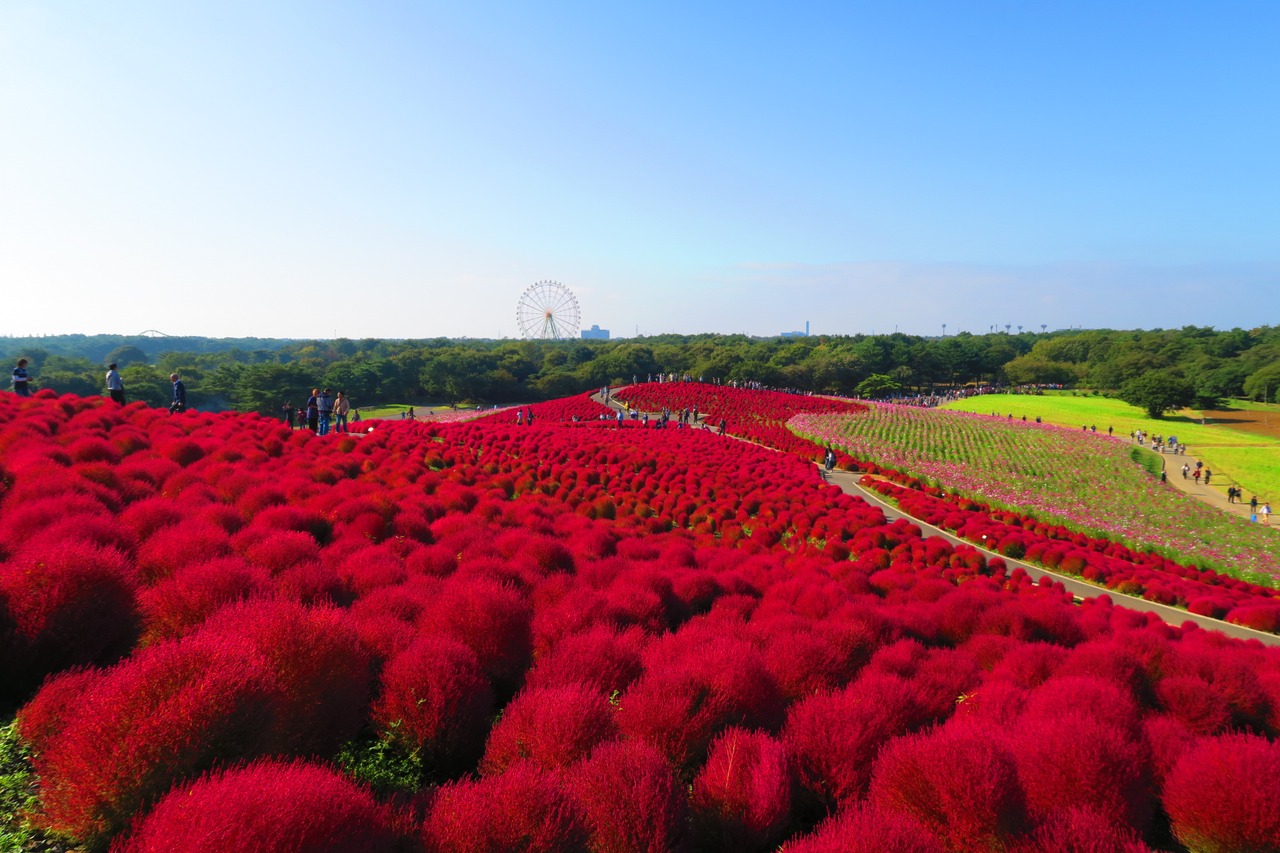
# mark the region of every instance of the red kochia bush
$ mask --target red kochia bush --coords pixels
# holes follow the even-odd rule
[[[707,763],[695,779],[692,788],[691,803],[702,849],[733,851],[773,849],[786,829],[791,807],[791,781],[786,748],[779,741],[764,733],[730,727],[712,743]]]
[[[269,750],[285,754],[328,755],[358,731],[366,715],[371,685],[371,659],[342,610],[328,608],[309,608],[295,602],[280,600],[251,600],[222,609],[207,621],[202,631],[244,639],[269,664],[276,682],[272,697],[272,726],[266,733]]]
[[[225,530],[211,522],[189,519],[182,524],[161,528],[140,545],[137,552],[137,566],[146,582],[155,582],[170,576],[180,567],[231,554],[231,546],[229,537]]]
[[[798,784],[828,809],[860,799],[866,793],[874,761],[881,747],[892,738],[906,733],[920,724],[924,716],[911,684],[898,676],[870,673],[840,691],[815,695],[796,703],[788,710],[783,739],[789,748]]]
[[[421,632],[450,635],[474,650],[482,668],[493,680],[499,696],[511,696],[530,663],[532,642],[530,628],[532,613],[527,599],[510,586],[480,577],[470,578],[452,578],[445,582],[420,618],[417,627]]]
[[[234,761],[260,752],[263,730],[270,722],[271,695],[274,685],[269,668],[243,640],[199,633],[179,641],[163,643],[141,651],[96,680],[61,722],[45,723],[58,731],[32,759],[41,781],[41,812],[36,818],[41,825],[84,842],[98,841],[120,829],[132,816],[175,783],[190,778],[221,761]],[[54,680],[48,689],[61,690],[62,681]],[[33,705],[45,705],[39,695]]]
[[[570,769],[566,782],[583,812],[591,833],[592,853],[662,853],[686,850],[687,801],[663,754],[642,741],[615,741],[598,746],[590,758]]]
[[[402,849],[392,810],[376,801],[370,792],[328,768],[302,763],[266,761],[240,768],[218,772],[177,789],[163,797],[152,811],[138,821],[130,835],[113,846],[113,853],[167,853],[177,850],[206,853],[284,853],[288,851],[347,853],[351,851],[393,851]]]
[[[188,633],[219,609],[233,602],[257,596],[266,597],[270,589],[270,576],[265,570],[248,565],[238,558],[223,558],[181,567],[170,577],[140,592],[138,596],[144,624],[142,642],[148,644],[181,636]]]
[[[493,727],[480,768],[485,775],[500,773],[519,761],[528,760],[549,769],[562,768],[586,757],[597,744],[616,737],[615,711],[603,694],[593,688],[582,685],[568,685],[556,687],[525,689],[504,708],[502,719]]]
[[[906,813],[881,811],[864,804],[841,810],[837,816],[822,823],[813,834],[792,841],[781,847],[781,853],[944,853],[943,847],[923,824]]]
[[[411,750],[418,750],[428,765],[446,776],[471,768],[481,753],[494,701],[492,688],[482,672],[474,652],[452,638],[423,634],[403,652],[390,660],[382,674],[382,694],[374,703],[373,718],[377,725]]]
[[[688,628],[666,639],[668,645],[658,651],[650,648],[648,670],[623,696],[619,722],[625,734],[648,741],[662,751],[674,767],[687,769],[700,762],[712,738],[721,730],[733,725],[777,730],[783,715],[783,702],[779,688],[764,665],[758,652],[749,643],[726,636],[703,642],[683,640]]]
[[[1023,831],[1025,823],[1024,795],[1019,785],[1014,761],[992,732],[974,725],[948,726],[894,740],[883,751],[875,765],[870,791],[870,803],[885,810],[906,812],[921,821],[951,850],[962,851],[1002,848]]]
[[[1234,734],[1200,740],[1175,766],[1166,780],[1163,799],[1175,836],[1190,849],[1207,853],[1235,853],[1240,850],[1255,853],[1275,853],[1280,850],[1280,744],[1253,735]]]
[[[1128,826],[1141,834],[1147,829],[1154,811],[1154,790],[1147,746],[1125,730],[1092,715],[1092,708],[1084,702],[1075,714],[1056,717],[1027,717],[1015,728],[1011,736],[1011,747],[1032,814],[1042,816],[1059,809],[1085,807],[1104,817],[1111,826]]]
[[[31,545],[10,563],[0,565],[0,699],[17,700],[25,697],[49,674],[77,665],[110,664],[128,652],[137,638],[139,620],[135,598],[136,576],[121,553],[81,543],[55,541]],[[4,627],[5,613],[10,626]]]
[[[514,765],[505,773],[475,781],[466,780],[447,784],[438,791],[423,825],[422,833],[428,849],[440,853],[502,853],[517,850],[533,853],[571,853],[588,850],[589,832],[580,808],[564,789],[557,776],[530,763]]]
[[[580,633],[567,636],[558,641],[551,651],[538,660],[527,676],[525,685],[543,687],[582,683],[592,685],[607,695],[624,690],[642,674],[641,654],[647,639],[638,627],[619,631],[608,625],[595,625]]]

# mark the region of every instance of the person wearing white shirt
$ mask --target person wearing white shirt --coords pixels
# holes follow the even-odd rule
[[[110,363],[106,375],[106,383],[107,389],[112,400],[121,405],[126,403],[124,388],[122,379],[117,369],[117,363]]]

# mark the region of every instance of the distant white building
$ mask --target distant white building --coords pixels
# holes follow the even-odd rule
[[[606,340],[610,339],[610,332],[606,329],[602,329],[597,325],[593,325],[588,329],[581,330],[581,339]]]
[[[779,335],[784,338],[807,337],[809,336],[810,322],[806,321],[805,331],[802,331],[783,332]]]

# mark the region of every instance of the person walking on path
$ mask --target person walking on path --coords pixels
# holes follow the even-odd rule
[[[1261,509],[1261,512],[1264,525],[1269,525],[1269,519],[1271,512],[1271,508],[1269,502],[1264,502]]]
[[[106,385],[110,398],[115,402],[121,405],[125,405],[126,401],[122,379],[117,369],[117,363],[112,362],[108,366],[108,370],[106,374]]]
[[[1204,470],[1204,483],[1207,487],[1210,483],[1212,472],[1207,466]]]
[[[1188,479],[1190,468],[1189,464],[1184,464],[1181,469],[1182,477],[1184,480]]]
[[[30,387],[28,374],[26,368],[28,361],[26,358],[19,358],[12,372],[12,391],[19,396],[30,397],[32,394]]]
[[[1256,515],[1258,508],[1258,500],[1256,495],[1251,497],[1251,500],[1249,504],[1251,514]]]

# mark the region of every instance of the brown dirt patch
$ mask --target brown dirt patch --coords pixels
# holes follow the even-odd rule
[[[1205,411],[1202,415],[1214,423],[1223,425],[1235,430],[1274,439],[1280,440],[1280,413],[1274,412],[1268,413],[1243,410],[1231,410],[1227,411]]]

